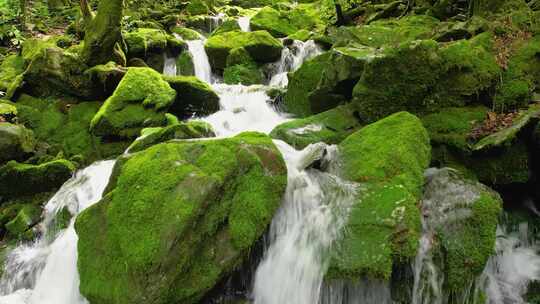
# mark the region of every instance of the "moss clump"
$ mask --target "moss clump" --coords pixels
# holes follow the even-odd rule
[[[34,151],[35,144],[36,144],[33,132],[27,129],[23,126],[4,122],[0,122],[0,164],[6,161],[14,159],[20,160]]]
[[[263,30],[267,31],[271,34],[276,37],[285,37],[294,33],[300,29],[289,21],[286,14],[281,12],[273,8],[269,7],[265,7],[260,10],[251,18],[250,23],[251,28],[255,30]]]
[[[344,178],[361,184],[357,200],[350,211],[349,220],[344,229],[344,236],[336,245],[327,277],[332,279],[357,278],[363,275],[373,278],[389,280],[392,272],[393,263],[403,263],[415,256],[420,232],[420,214],[416,205],[421,193],[423,182],[423,173],[430,161],[430,148],[428,136],[419,119],[407,112],[400,112],[365,127],[346,138],[339,146],[341,173]]]
[[[119,161],[109,191],[103,200],[81,213],[77,219],[76,228],[79,237],[78,248],[79,258],[78,263],[81,280],[80,289],[82,294],[93,303],[133,303],[150,300],[154,303],[197,303],[204,294],[242,262],[254,242],[262,236],[279,205],[286,186],[286,166],[280,154],[268,136],[256,133],[245,133],[233,138],[216,140],[171,142],[157,145]]]
[[[121,142],[115,143],[107,143],[89,132],[90,122],[101,106],[101,102],[84,102],[76,104],[71,104],[68,100],[52,99],[39,99],[26,95],[22,95],[16,104],[19,112],[18,117],[19,122],[25,125],[34,132],[36,138],[39,142],[46,143],[48,148],[46,152],[52,155],[62,152],[66,157],[70,158],[76,155],[83,155],[86,164],[97,160],[119,155],[124,151],[127,145]]]
[[[171,29],[172,32],[179,35],[182,39],[187,40],[196,40],[201,39],[202,35],[196,31],[189,28],[183,27],[173,27],[175,28]]]
[[[5,225],[6,229],[10,235],[11,238],[20,239],[28,239],[28,237],[33,235],[32,233],[28,233],[28,230],[36,224],[37,224],[40,218],[41,214],[41,210],[38,206],[30,205],[25,205],[17,214],[17,216]]]
[[[227,58],[233,49],[244,48],[257,63],[264,63],[276,61],[280,57],[281,53],[282,45],[280,41],[274,38],[267,31],[244,32],[236,31],[232,31],[210,37],[207,41],[205,47],[212,66],[213,68],[221,70],[225,68]]]
[[[193,15],[197,15],[208,14],[209,12],[209,8],[207,4],[202,0],[191,0],[185,9],[188,14]]]
[[[354,89],[353,95],[363,118],[367,121],[374,121],[395,112],[405,110],[415,113],[423,113],[435,111],[443,107],[462,106],[468,103],[481,92],[488,88],[497,79],[500,69],[496,63],[495,58],[478,41],[460,41],[444,45],[440,45],[433,40],[423,40],[403,44],[396,48],[385,48],[382,53],[365,67],[363,75]]]
[[[436,112],[422,117],[422,122],[428,131],[433,144],[442,144],[463,151],[467,151],[471,144],[470,135],[475,125],[483,121],[488,113],[489,109],[483,106],[473,106],[469,107],[459,107],[444,108]]]
[[[306,62],[295,72],[291,75],[288,90],[284,98],[284,102],[287,112],[303,117],[323,112],[332,108],[342,103],[348,102],[351,98],[353,88],[362,74],[365,65],[376,56],[376,52],[373,48],[361,47],[347,47],[337,48],[316,57]]]
[[[162,78],[169,83],[170,87],[177,92],[175,101],[174,102],[169,109],[169,112],[181,118],[187,118],[195,116],[206,116],[214,113],[218,111],[220,107],[219,102],[219,97],[208,84],[192,76],[166,76]]]
[[[56,160],[38,165],[23,164],[12,160],[0,168],[0,196],[7,197],[11,197],[34,194],[42,192],[47,192],[55,189],[62,185],[68,179],[69,179],[76,168],[74,164],[66,160]]]
[[[527,41],[522,41],[518,43],[517,49],[514,54],[510,58],[508,62],[508,66],[502,77],[500,84],[497,86],[494,101],[494,105],[497,111],[507,111],[517,109],[526,106],[532,99],[532,93],[540,87],[540,36],[537,36]]]
[[[167,127],[143,129],[141,132],[141,136],[134,141],[128,149],[131,154],[148,148],[159,143],[175,139],[185,139],[202,138],[215,137],[212,127],[207,123],[200,121],[190,121],[185,123],[175,123]]]
[[[17,76],[23,73],[26,66],[25,61],[22,56],[15,55],[11,55],[5,58],[4,58],[0,66],[0,91],[7,92],[10,87]]]
[[[241,84],[245,85],[262,84],[264,79],[264,75],[262,73],[259,69],[256,63],[250,56],[248,52],[243,48],[239,48],[232,50],[227,58],[227,66],[224,71],[224,82],[228,84]]]
[[[302,149],[311,144],[319,142],[324,142],[328,144],[337,144],[357,130],[362,126],[358,120],[357,115],[351,105],[339,106],[331,110],[306,118],[293,120],[282,124],[276,127],[269,135],[273,138],[280,139],[295,147],[297,149]]]
[[[232,18],[229,18],[225,20],[219,26],[212,31],[210,36],[214,36],[222,34],[228,32],[237,31],[241,31],[241,29],[239,25],[237,20]]]
[[[176,63],[177,67],[177,75],[188,76],[195,76],[195,69],[192,56],[189,52],[182,52],[178,58]]]
[[[176,97],[176,93],[164,79],[163,81],[161,74],[149,68],[128,68],[128,71],[111,97],[105,101],[103,105],[92,120],[90,126],[92,133],[101,136],[136,137],[142,128],[164,125],[166,121],[165,113],[168,108],[173,104]]]
[[[166,49],[167,45],[167,34],[163,31],[158,29],[140,28],[133,32],[127,33],[124,36],[128,49],[128,58],[139,57],[144,57],[151,52],[158,53]]]

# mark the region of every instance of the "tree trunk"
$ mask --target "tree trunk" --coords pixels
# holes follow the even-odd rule
[[[82,58],[87,65],[92,66],[106,63],[110,61],[117,61],[120,49],[116,44],[122,40],[121,31],[121,22],[123,14],[123,0],[100,0],[98,7],[97,15],[86,25],[85,30],[84,46],[82,52]],[[88,5],[81,7],[83,14],[87,14]],[[81,4],[86,3],[86,1],[80,1]]]

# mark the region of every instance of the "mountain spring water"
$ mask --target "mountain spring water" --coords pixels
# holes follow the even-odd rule
[[[380,282],[336,282],[327,285],[323,280],[328,262],[328,250],[341,233],[359,186],[342,181],[334,175],[329,164],[335,155],[335,147],[322,144],[312,144],[300,152],[285,143],[275,140],[276,145],[282,153],[288,168],[288,186],[282,205],[272,221],[264,255],[256,269],[250,298],[256,304],[383,304],[392,303],[389,286]],[[79,280],[77,270],[77,238],[72,220],[67,229],[52,235],[50,227],[56,213],[66,205],[74,216],[100,199],[115,162],[107,161],[95,164],[79,172],[59,190],[47,205],[41,229],[42,237],[34,243],[21,245],[9,253],[5,274],[0,283],[0,304],[86,304],[78,290]],[[193,59],[196,76],[211,85],[220,97],[221,110],[207,117],[198,118],[211,124],[219,137],[230,137],[247,130],[268,133],[276,126],[288,120],[288,116],[278,112],[269,102],[265,86],[224,85],[214,78],[202,39],[188,42],[189,51]],[[523,286],[538,276],[537,267],[540,259],[536,253],[536,245],[522,240],[520,236],[510,232],[504,227],[500,227],[497,242],[497,254],[489,262],[477,286],[483,286],[489,302],[494,304],[519,303],[524,302],[509,302],[505,299],[522,299]],[[430,224],[424,221],[424,231],[418,256],[414,265],[416,277],[427,272],[430,279],[426,281],[415,280],[413,298],[415,304],[438,303],[442,274],[434,265],[430,256]],[[295,42],[289,47],[284,48],[280,61],[274,64],[274,74],[269,83],[273,86],[284,87],[288,84],[287,73],[295,70],[306,60],[322,52],[314,42]],[[164,74],[176,75],[176,59],[166,57]],[[324,172],[312,168],[313,162],[322,160],[330,169]],[[243,30],[249,30],[249,20],[239,20]],[[425,298],[427,288],[433,297]]]

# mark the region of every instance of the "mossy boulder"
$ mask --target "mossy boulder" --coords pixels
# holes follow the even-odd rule
[[[271,7],[265,7],[260,10],[252,17],[250,21],[250,25],[253,30],[263,30],[267,31],[271,34],[276,37],[285,37],[294,33],[298,31],[299,29],[287,19],[286,15],[275,9]]]
[[[191,0],[185,9],[186,12],[191,15],[197,15],[208,14],[209,12],[209,8],[207,4],[202,0]]]
[[[192,76],[165,76],[164,79],[176,93],[176,99],[169,109],[169,112],[181,118],[187,118],[195,116],[206,116],[217,112],[220,108],[219,101],[219,97],[208,84]]]
[[[10,160],[21,160],[33,152],[36,143],[33,132],[21,125],[18,125],[5,122],[0,122],[0,164]]]
[[[124,142],[105,142],[100,138],[90,133],[90,123],[93,117],[95,116],[102,104],[101,102],[84,102],[73,104],[77,101],[51,98],[45,99],[34,98],[28,95],[22,95],[18,100],[16,104],[18,112],[18,121],[26,126],[33,131],[37,140],[42,148],[46,148],[45,152],[51,155],[56,155],[61,152],[64,155],[69,158],[79,155],[83,156],[85,164],[98,160],[116,156],[122,153],[128,145]]]
[[[215,134],[211,125],[201,121],[190,121],[188,122],[183,122],[175,123],[169,126],[165,127],[148,128],[141,131],[141,136],[132,143],[128,149],[129,153],[134,153],[143,150],[156,144],[175,139],[185,139],[204,138],[215,137]]]
[[[282,124],[275,127],[270,134],[271,138],[281,139],[297,149],[302,149],[311,144],[319,142],[324,142],[328,144],[338,144],[347,137],[362,127],[355,109],[349,105],[343,105],[316,115],[301,119],[296,119]]]
[[[76,168],[74,164],[67,160],[60,159],[48,162],[38,165],[25,164],[14,161],[9,162],[0,168],[0,196],[5,197],[13,197],[51,191],[59,187],[71,177]]]
[[[202,35],[196,31],[192,29],[184,27],[178,27],[178,26],[171,29],[171,32],[178,35],[179,36],[184,40],[198,40],[202,38]]]
[[[415,113],[428,113],[443,107],[462,106],[472,102],[476,96],[488,88],[497,80],[500,70],[493,55],[484,48],[480,41],[460,41],[444,45],[440,45],[432,40],[422,40],[403,44],[395,48],[386,48],[364,68],[364,72],[353,93],[354,101],[361,110],[361,117],[367,121],[374,121],[395,112],[405,110]]]
[[[446,168],[430,170],[427,176],[422,202],[425,226],[434,235],[433,246],[431,255],[439,257],[436,261],[438,267],[444,270],[444,288],[449,294],[456,295],[467,293],[477,277],[482,273],[489,258],[493,253],[495,245],[497,225],[502,208],[502,200],[496,192],[477,182],[466,179],[455,170]]]
[[[128,71],[120,83],[112,96],[108,98],[92,120],[90,127],[93,134],[100,136],[116,136],[125,138],[136,137],[143,128],[148,127],[163,126],[166,122],[165,114],[168,108],[174,103],[176,96],[176,91],[172,89],[168,83],[163,79],[161,74],[149,68],[139,68],[131,67]]]
[[[237,31],[241,31],[241,29],[237,19],[229,18],[227,18],[216,28],[211,32],[210,37],[222,34],[228,32]]]
[[[38,206],[32,205],[25,205],[17,214],[15,218],[4,225],[9,234],[11,238],[20,239],[29,239],[34,233],[28,232],[31,228],[39,222],[41,215],[41,210]]]
[[[348,223],[345,225],[343,238],[334,246],[329,270],[327,274],[327,279],[358,279],[364,276],[373,279],[390,280],[393,265],[408,263],[416,254],[421,229],[420,214],[417,204],[421,196],[423,183],[423,173],[430,163],[430,148],[428,134],[417,117],[406,112],[400,112],[365,127],[346,138],[338,147],[342,178],[347,180],[360,183],[357,199],[350,210]]]
[[[0,99],[0,119],[4,122],[10,122],[12,123],[16,121],[17,115],[17,109],[14,104],[8,101],[1,101]]]
[[[532,106],[529,110],[524,111],[515,118],[513,125],[479,139],[473,137],[473,130],[482,124],[488,116],[489,109],[483,106],[470,106],[459,108],[444,108],[437,112],[424,116],[422,120],[430,135],[433,148],[433,165],[440,167],[450,167],[460,171],[470,177],[490,185],[504,185],[529,182],[531,165],[528,148],[526,143],[530,135],[528,130],[538,121],[538,107]]]
[[[264,80],[264,75],[255,62],[244,48],[238,48],[232,50],[227,58],[227,66],[224,71],[223,76],[225,84],[240,84],[247,85],[262,84]]]
[[[274,38],[266,31],[243,32],[237,31],[232,31],[218,35],[214,35],[207,40],[205,47],[211,64],[214,69],[223,70],[226,66],[227,57],[233,49],[244,48],[257,63],[266,63],[275,61],[279,59],[281,54],[282,45],[280,41]]]
[[[371,61],[376,55],[377,51],[371,48],[359,46],[360,47],[348,47],[336,48],[311,59],[304,63],[298,70],[291,74],[288,90],[284,97],[284,105],[287,111],[300,117],[305,117],[331,109],[340,104],[350,101],[354,87],[360,78],[367,62]]]
[[[497,111],[511,111],[525,106],[531,102],[533,93],[540,88],[540,36],[536,36],[531,39],[518,42],[514,53],[509,59],[507,68],[502,75],[502,78],[496,89],[494,100],[494,104]]]
[[[16,55],[11,55],[5,58],[4,58],[0,66],[0,91],[3,91],[5,94],[11,87],[13,82],[16,80],[17,76],[21,75],[24,71],[26,67],[26,63],[22,56]]]
[[[258,133],[244,133],[233,138],[215,140],[170,142],[157,145],[122,159],[117,164],[108,191],[102,200],[79,215],[76,222],[76,229],[79,237],[78,248],[78,266],[81,280],[80,291],[93,304],[108,303],[196,303],[213,287],[244,261],[255,241],[262,237],[280,203],[287,184],[287,171],[283,159],[269,137]]]
[[[156,29],[144,28],[140,28],[135,31],[127,33],[123,36],[127,45],[128,51],[128,57],[131,58],[135,57],[144,58],[149,53],[158,53],[164,51],[167,47],[167,33],[162,30]]]
[[[194,65],[193,58],[190,52],[182,52],[179,57],[178,57],[176,62],[177,70],[177,75],[188,76],[195,76],[195,69]]]

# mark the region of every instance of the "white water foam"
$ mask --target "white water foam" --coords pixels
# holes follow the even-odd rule
[[[251,17],[246,16],[242,16],[238,18],[238,24],[242,32],[249,32],[251,31],[250,24]]]

